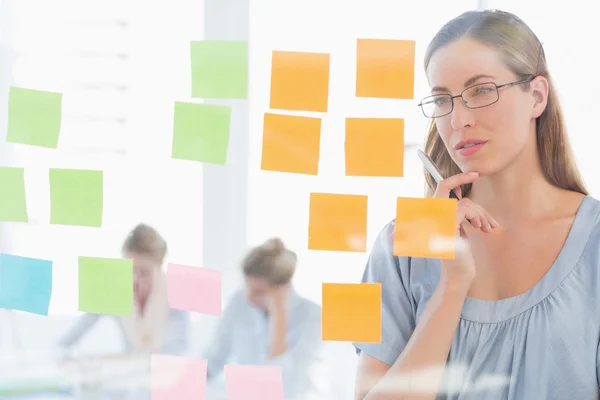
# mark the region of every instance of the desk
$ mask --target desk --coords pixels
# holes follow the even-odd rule
[[[38,360],[34,362],[5,364],[0,366],[0,398],[4,399],[19,400],[96,399],[121,398],[126,391],[149,388],[149,370],[150,366],[148,357],[93,357],[59,363],[55,360]]]
[[[146,400],[150,398],[150,356],[113,356],[105,357],[84,358],[76,360],[71,360],[60,364],[49,362],[44,366],[42,362],[37,362],[35,367],[28,365],[13,366],[0,368],[0,399],[5,400],[97,400],[109,400],[118,399],[135,400],[142,399]],[[207,383],[207,399],[214,400],[225,400],[224,379],[220,377]]]
[[[49,373],[45,376],[40,374],[36,376],[31,375],[19,377],[13,374],[9,375],[2,374],[0,377],[0,398],[5,399],[17,400],[49,399],[47,400],[62,399],[67,399],[72,398],[70,391],[70,383],[62,376]]]

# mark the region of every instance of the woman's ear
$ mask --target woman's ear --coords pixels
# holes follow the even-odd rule
[[[530,82],[531,91],[533,98],[534,102],[531,115],[533,119],[538,118],[544,111],[547,105],[548,100],[549,88],[549,84],[546,78],[542,76],[538,76]]]

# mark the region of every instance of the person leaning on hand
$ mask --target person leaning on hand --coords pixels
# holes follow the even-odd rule
[[[297,257],[295,253],[285,247],[280,238],[273,238],[249,251],[241,264],[245,283],[243,290],[236,292],[226,308],[203,358],[208,360],[208,378],[212,379],[221,374],[226,363],[236,363],[246,365],[268,365],[281,367],[284,389],[287,399],[309,400],[320,398],[323,389],[315,379],[314,369],[322,366],[323,348],[321,338],[321,307],[311,301],[300,296],[295,290],[291,282],[296,269]]]

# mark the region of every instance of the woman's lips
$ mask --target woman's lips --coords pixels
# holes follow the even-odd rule
[[[482,143],[470,145],[457,149],[457,152],[462,156],[470,156],[475,154],[481,150],[486,144],[488,142],[482,142]]]

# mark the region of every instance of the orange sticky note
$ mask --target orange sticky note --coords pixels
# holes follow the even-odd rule
[[[415,40],[357,39],[356,97],[390,98],[397,99],[414,99]]]
[[[273,51],[272,58],[270,108],[273,109],[326,112],[328,107],[330,54],[281,51]]]
[[[384,119],[380,118],[346,118],[345,156],[346,170],[346,176],[368,176],[403,177],[404,153],[404,120],[397,118]]]
[[[358,195],[317,193],[310,193],[309,231],[308,246],[310,250],[323,250],[357,252],[366,252],[367,211],[367,196]]]
[[[284,115],[265,113],[264,120],[261,169],[266,170],[313,175],[318,174],[320,148],[321,118],[316,118]]]
[[[397,256],[403,256],[446,259],[454,259],[455,255],[457,223],[456,225],[457,203],[456,199],[418,198],[397,198],[397,213],[395,223],[393,254]]]
[[[381,283],[346,284],[328,283],[323,283],[322,288],[322,340],[381,343]]]

